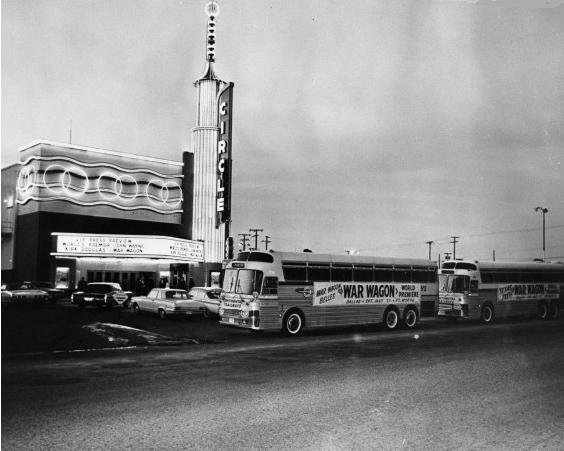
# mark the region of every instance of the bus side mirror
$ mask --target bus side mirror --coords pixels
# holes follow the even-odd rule
[[[260,294],[256,291],[255,290],[252,294],[254,301],[256,301],[258,299],[259,295]]]

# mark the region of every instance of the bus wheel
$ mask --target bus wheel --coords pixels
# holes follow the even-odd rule
[[[285,315],[283,322],[283,332],[287,335],[294,336],[299,335],[303,328],[303,323],[304,323],[302,314],[296,310],[292,310]]]
[[[482,307],[481,314],[481,321],[486,324],[491,324],[494,318],[494,310],[492,305],[490,304],[486,304]]]
[[[396,328],[399,322],[399,316],[397,310],[393,308],[392,308],[388,310],[387,310],[384,315],[384,324],[387,329],[392,330]]]
[[[548,319],[549,315],[548,307],[545,301],[541,301],[538,306],[537,314],[539,319],[544,320]]]
[[[555,319],[559,318],[560,314],[558,301],[554,301],[550,304],[549,311],[549,318],[551,319]]]
[[[405,312],[404,315],[403,322],[406,327],[410,329],[414,327],[416,325],[417,321],[417,311],[412,307],[408,307]]]

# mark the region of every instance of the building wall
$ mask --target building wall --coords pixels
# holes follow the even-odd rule
[[[1,246],[1,259],[2,279],[9,278],[13,267],[13,260],[15,240],[15,231],[17,216],[16,189],[16,182],[19,169],[19,165],[12,165],[2,169],[1,188],[1,196],[2,200],[1,209],[2,233]]]
[[[20,214],[24,215],[38,211],[79,214],[103,217],[126,218],[132,220],[180,224],[183,211],[183,163],[67,144],[47,142],[37,142],[20,149],[20,160],[21,170],[16,184]]]
[[[14,279],[19,280],[29,279],[40,280],[53,280],[53,268],[51,264],[52,258],[50,254],[53,250],[53,239],[50,233],[55,232],[94,234],[152,235],[162,235],[180,238],[184,238],[185,228],[179,224],[166,224],[128,219],[109,218],[48,212],[35,212],[18,217],[16,233],[19,239],[15,259]]]

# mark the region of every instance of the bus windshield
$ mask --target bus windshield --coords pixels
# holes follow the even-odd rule
[[[461,293],[465,292],[469,290],[470,280],[470,276],[458,275],[439,275],[439,290],[443,292],[456,293]]]
[[[223,291],[227,293],[247,294],[247,296],[256,292],[260,293],[262,282],[263,273],[260,271],[245,269],[226,269],[224,276],[223,287]]]

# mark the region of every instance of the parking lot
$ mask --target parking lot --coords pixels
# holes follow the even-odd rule
[[[130,309],[121,307],[105,308],[88,307],[81,309],[65,300],[53,305],[36,305],[32,304],[16,305],[2,304],[2,355],[22,354],[129,346],[140,346],[150,344],[175,344],[208,343],[239,339],[249,335],[249,331],[219,327],[216,317],[204,318],[200,315],[178,318],[167,318],[163,320],[156,315],[145,314],[137,315]],[[123,326],[164,336],[162,340],[148,340],[146,334],[123,328],[109,330],[101,325],[109,325]]]

